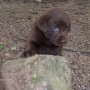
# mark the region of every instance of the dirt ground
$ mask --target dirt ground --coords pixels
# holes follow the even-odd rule
[[[35,3],[35,2],[24,3],[20,2],[12,2],[8,3],[4,2],[0,2],[0,44],[2,44],[3,48],[0,48],[0,66],[7,60],[13,59],[14,58],[18,58],[22,52],[25,44],[24,38],[25,40],[29,34],[29,32],[31,29],[33,22],[46,10],[53,7],[59,7],[65,10],[70,15],[71,19],[71,31],[69,35],[69,41],[67,45],[66,44],[66,48],[70,48],[76,50],[86,50],[84,51],[90,50],[90,0],[66,0],[68,1],[62,0],[63,2],[56,0],[52,0],[52,2]],[[69,61],[71,65],[73,81],[73,90],[90,90],[90,54],[84,54],[73,52],[68,52],[64,51],[64,55]]]

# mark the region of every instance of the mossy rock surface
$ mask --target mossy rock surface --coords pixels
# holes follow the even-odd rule
[[[2,76],[5,82],[7,88],[11,88],[11,87],[15,90],[14,88],[17,88],[17,90],[21,89],[22,90],[71,90],[72,85],[70,84],[72,84],[71,79],[71,71],[70,66],[68,62],[64,57],[48,55],[35,55],[35,56],[24,59],[21,58],[19,59],[7,61],[7,62],[3,64],[2,69]],[[8,80],[10,80],[9,84],[8,81]]]

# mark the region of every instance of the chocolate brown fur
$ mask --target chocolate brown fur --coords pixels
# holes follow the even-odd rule
[[[70,19],[67,13],[66,13],[62,10],[58,8],[53,8],[46,12],[37,20],[36,21],[34,25],[26,43],[25,51],[23,52],[22,56],[25,57],[31,56],[37,54],[42,54],[57,55],[62,55],[62,53],[63,45],[67,42],[68,34],[69,30],[70,32]]]

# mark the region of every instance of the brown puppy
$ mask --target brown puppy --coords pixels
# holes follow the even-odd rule
[[[23,52],[22,56],[25,57],[31,56],[37,54],[43,54],[58,55],[62,55],[62,53],[63,45],[66,44],[68,36],[68,32],[70,31],[70,19],[67,13],[66,13],[62,10],[58,8],[53,8],[46,12],[42,15],[41,16],[35,23],[26,43],[25,51]]]

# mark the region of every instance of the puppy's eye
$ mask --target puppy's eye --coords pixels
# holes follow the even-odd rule
[[[57,27],[56,26],[53,30],[54,32],[58,32],[60,29]]]

